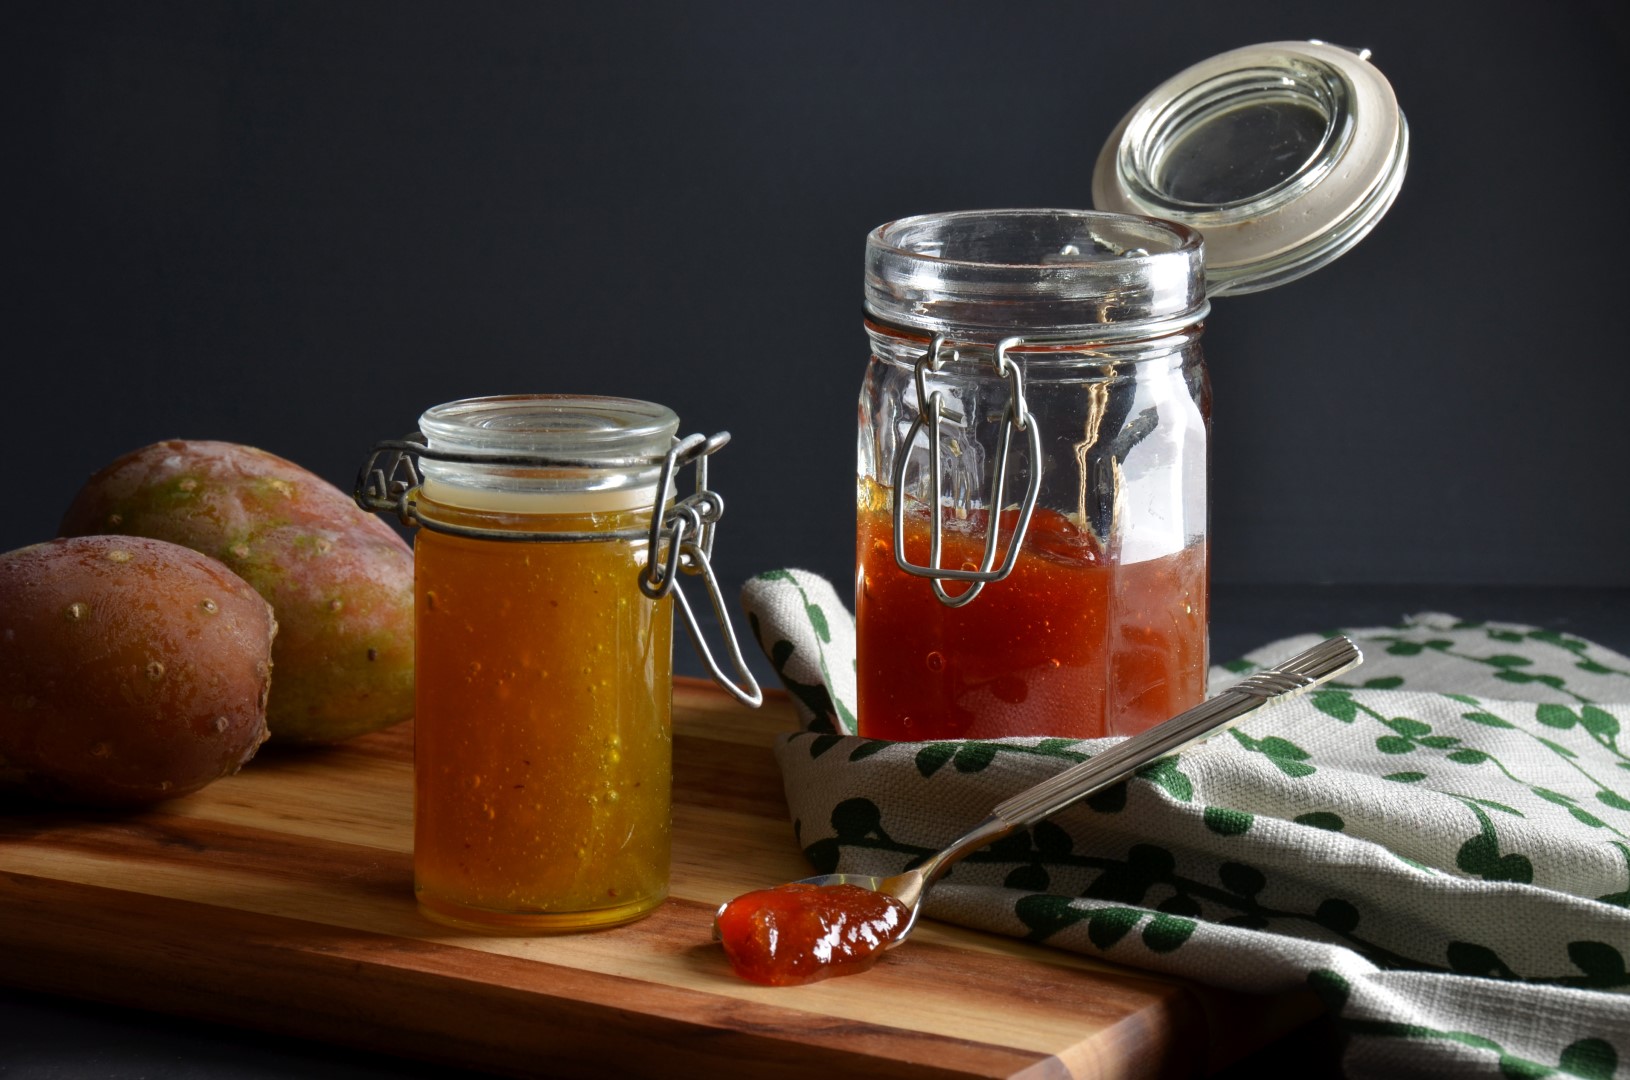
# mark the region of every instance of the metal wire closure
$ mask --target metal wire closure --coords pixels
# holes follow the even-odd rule
[[[601,458],[587,459],[538,454],[507,455],[466,453],[429,448],[420,433],[377,443],[358,473],[353,496],[360,507],[374,513],[394,513],[403,524],[466,538],[507,542],[541,542],[570,543],[647,539],[648,560],[637,581],[643,594],[655,601],[671,594],[676,598],[690,639],[711,676],[737,700],[754,708],[762,704],[763,692],[744,661],[723,594],[710,563],[715,529],[725,507],[721,496],[707,488],[707,458],[729,442],[728,431],[708,436],[698,434],[676,439],[663,457]],[[424,477],[418,463],[425,458],[440,462],[505,467],[606,470],[662,467],[650,526],[600,531],[494,529],[445,522],[420,515],[417,505]],[[720,626],[729,659],[741,681],[740,686],[722,670],[707,645],[690,603],[677,585],[679,572],[701,576]],[[679,469],[696,465],[696,492],[670,504],[665,500]]]
[[[696,493],[674,504],[665,514],[660,506],[654,511],[649,536],[649,562],[638,582],[642,592],[654,601],[672,592],[681,611],[688,636],[714,680],[739,701],[755,708],[763,702],[762,691],[744,661],[721,589],[710,562],[716,524],[725,510],[722,497],[707,488],[708,457],[728,442],[729,433],[719,433],[707,439],[695,434],[677,442],[664,459],[658,491],[667,491],[676,469],[692,462],[696,465]],[[687,597],[677,586],[676,568],[702,577],[721,630],[731,664],[746,686],[737,686],[720,668],[705,640]],[[666,544],[666,558],[657,557]]]
[[[977,570],[941,568],[943,525],[941,508],[943,464],[941,421],[944,414],[943,392],[928,392],[926,374],[939,372],[945,363],[946,337],[937,333],[914,369],[919,410],[903,441],[895,462],[893,521],[895,563],[903,572],[931,579],[935,595],[946,607],[959,607],[971,602],[988,582],[1002,580],[1012,572],[1039,494],[1042,470],[1039,428],[1024,398],[1023,374],[1019,364],[1007,356],[1009,350],[1026,342],[1024,337],[1009,337],[998,343],[992,359],[997,373],[1008,382],[1009,398],[995,461],[983,559]],[[905,477],[917,433],[927,427],[929,448],[929,500],[930,554],[927,566],[911,563],[905,555]],[[1015,429],[1028,435],[1029,481],[1001,567],[995,567],[1011,434]],[[952,597],[941,583],[947,580],[970,582],[966,590]],[[955,349],[950,349],[952,360],[958,357]]]

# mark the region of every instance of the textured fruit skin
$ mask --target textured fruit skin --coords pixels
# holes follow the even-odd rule
[[[265,717],[276,623],[270,607],[247,583],[215,560],[178,545],[137,537],[96,536],[49,541],[0,555],[0,787],[54,800],[108,806],[137,804],[184,795],[237,770],[268,736]]]
[[[133,451],[95,474],[78,493],[61,523],[63,536],[118,533],[165,539],[217,558],[251,584],[273,607],[280,629],[274,649],[276,677],[268,708],[268,722],[276,744],[333,742],[405,720],[413,711],[413,568],[411,548],[380,519],[361,510],[348,495],[311,472],[266,451],[227,442],[171,440]]]

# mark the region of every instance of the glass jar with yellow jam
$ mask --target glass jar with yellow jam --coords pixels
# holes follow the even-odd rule
[[[540,932],[607,928],[651,912],[667,895],[670,857],[672,584],[679,567],[706,570],[706,542],[720,502],[707,491],[675,504],[671,488],[675,466],[712,452],[726,437],[675,439],[679,418],[665,406],[619,398],[533,395],[462,400],[431,408],[420,420],[420,440],[394,445],[399,456],[386,471],[366,467],[358,499],[375,510],[387,503],[415,526],[416,656],[414,871],[418,906],[433,920],[468,927]],[[418,472],[386,489],[404,457],[417,461]]]

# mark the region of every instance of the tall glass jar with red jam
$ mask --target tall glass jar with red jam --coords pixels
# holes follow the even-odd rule
[[[867,239],[866,306],[871,355],[861,399],[858,466],[857,597],[859,719],[862,734],[885,739],[972,738],[1046,734],[1080,738],[1137,732],[1196,704],[1204,695],[1207,660],[1207,454],[1209,393],[1199,339],[1207,307],[1200,234],[1177,223],[1093,212],[1027,210],[952,213],[903,219],[876,228]]]
[[[1121,735],[1144,730],[1202,699],[1207,665],[1207,443],[1211,400],[1199,340],[1211,297],[1273,288],[1321,268],[1355,246],[1391,207],[1406,172],[1409,130],[1391,87],[1361,48],[1284,40],[1232,50],[1177,73],[1136,104],[1107,139],[1092,175],[1093,210],[1002,210],[931,214],[892,221],[872,231],[866,242],[865,306],[871,357],[860,402],[857,553],[858,715],[861,735],[887,739]]]

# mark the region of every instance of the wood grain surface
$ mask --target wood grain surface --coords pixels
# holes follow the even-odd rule
[[[0,813],[0,979],[8,984],[292,1034],[399,1055],[517,1075],[1115,1077],[1186,1075],[1214,1070],[1276,1038],[1313,1015],[1311,999],[1235,997],[997,937],[928,922],[869,973],[798,988],[762,988],[736,979],[709,933],[716,905],[745,891],[810,873],[792,837],[771,744],[794,720],[781,695],[754,714],[701,682],[680,681],[676,689],[673,895],[653,916],[627,927],[577,935],[535,937],[466,933],[430,923],[416,912],[411,871],[411,724],[318,751],[264,753],[237,776],[151,810],[122,814],[9,809]]]

